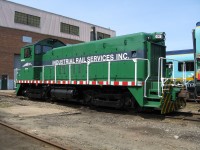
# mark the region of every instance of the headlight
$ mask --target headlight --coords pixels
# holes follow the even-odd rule
[[[163,39],[163,35],[155,35],[155,38],[158,39]]]
[[[155,32],[152,37],[152,41],[158,41],[156,42],[163,41],[165,40],[165,32]]]

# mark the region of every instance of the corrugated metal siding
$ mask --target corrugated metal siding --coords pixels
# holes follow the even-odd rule
[[[96,27],[96,31],[102,32],[106,34],[108,34],[112,37],[116,35],[115,31],[101,27],[87,23],[77,20],[58,15],[40,10],[33,8],[14,3],[13,2],[3,1],[0,0],[0,26],[13,28],[22,30],[26,30],[43,34],[51,35],[66,38],[73,39],[81,41],[90,41],[90,35],[91,27],[94,26]],[[30,26],[17,23],[14,22],[14,19],[15,11],[17,11],[36,16],[40,17],[40,28]],[[61,22],[77,26],[79,26],[79,36],[72,35],[63,33],[60,32],[60,22]]]

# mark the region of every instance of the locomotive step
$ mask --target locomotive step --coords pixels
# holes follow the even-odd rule
[[[158,95],[152,95],[150,96],[149,97],[148,95],[147,100],[150,99],[152,101],[154,98],[156,101],[161,99],[160,98]]]
[[[148,95],[149,93],[149,97],[154,97],[158,95],[158,89],[150,89]]]
[[[144,103],[144,107],[149,107],[160,108],[160,102],[150,101],[148,101],[145,105]]]

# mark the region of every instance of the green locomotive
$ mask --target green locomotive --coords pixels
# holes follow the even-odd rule
[[[162,114],[171,112],[181,108],[184,102],[184,97],[181,93],[183,87],[177,86],[170,81],[172,80],[164,78],[165,70],[165,57],[166,53],[165,40],[165,33],[161,32],[156,32],[154,33],[138,33],[90,42],[67,46],[63,43],[55,39],[46,39],[30,45],[24,46],[21,50],[21,63],[22,67],[18,73],[17,80],[17,87],[16,91],[17,95],[24,95],[30,98],[49,99],[58,99],[80,101],[83,103],[99,106],[106,106],[119,108],[148,109],[160,109]]]

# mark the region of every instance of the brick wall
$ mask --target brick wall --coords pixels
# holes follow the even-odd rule
[[[34,42],[47,38],[54,38],[59,40],[65,43],[72,44],[79,43],[82,41],[78,41],[70,39],[61,38],[53,36],[40,34],[27,31],[2,27],[0,27],[0,79],[2,74],[6,74],[10,76],[8,77],[11,79],[13,79],[14,70],[14,54],[20,54],[20,48],[27,44],[27,43],[22,42],[22,36],[25,36],[32,37],[32,42]]]

